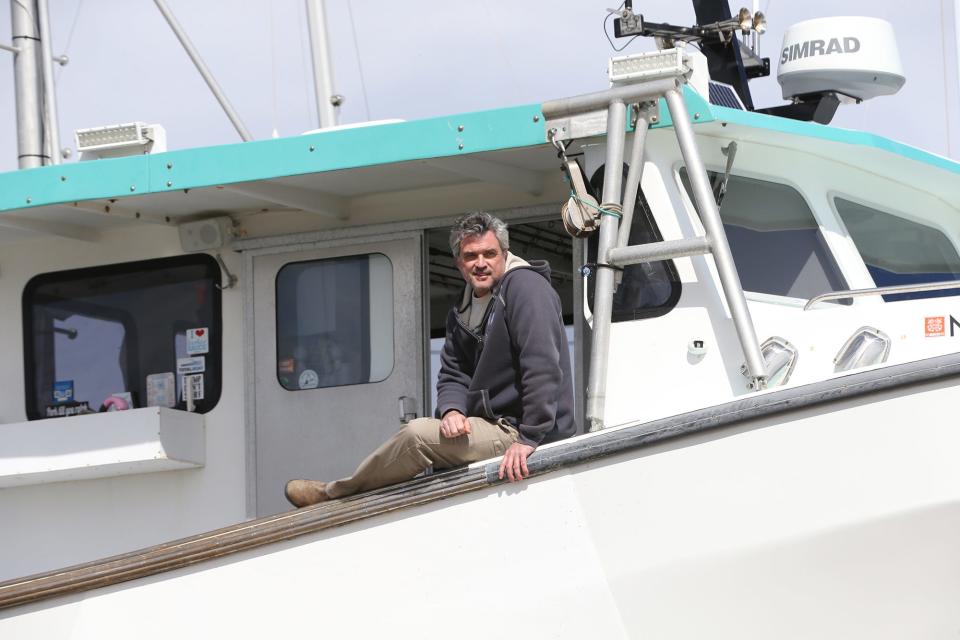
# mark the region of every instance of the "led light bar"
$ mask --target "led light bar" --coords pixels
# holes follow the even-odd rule
[[[82,152],[138,146],[145,146],[151,141],[147,136],[148,125],[141,122],[134,122],[79,130],[75,132],[77,151]]]
[[[685,75],[690,71],[682,49],[676,46],[670,49],[611,58],[609,63],[608,72],[609,79],[612,84],[621,84],[667,77]]]

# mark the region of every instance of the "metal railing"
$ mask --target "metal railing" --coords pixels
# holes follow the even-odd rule
[[[587,95],[544,103],[542,107],[548,130],[556,133],[559,124],[551,129],[551,121],[606,110],[606,167],[615,169],[606,170],[600,212],[622,211],[622,215],[602,215],[600,221],[593,315],[593,345],[590,357],[590,375],[587,387],[586,416],[590,432],[604,428],[604,420],[610,333],[616,270],[628,264],[710,253],[714,259],[722,287],[743,352],[752,388],[761,389],[765,387],[766,369],[759,343],[705,167],[699,152],[682,92],[686,77],[678,71],[674,77],[658,79]],[[704,236],[635,246],[627,245],[626,233],[619,233],[620,224],[629,229],[633,207],[621,202],[622,166],[624,157],[627,105],[636,103],[638,116],[624,198],[630,202],[635,198],[643,163],[643,149],[650,111],[644,106],[652,101],[654,106],[660,98],[664,99],[672,120],[677,142],[688,170],[693,193],[705,232]]]
[[[863,289],[837,291],[818,295],[808,300],[803,309],[808,310],[818,303],[840,299],[850,299],[878,295],[899,294],[956,289],[960,289],[960,281],[939,281],[939,282],[905,285],[901,285]]]

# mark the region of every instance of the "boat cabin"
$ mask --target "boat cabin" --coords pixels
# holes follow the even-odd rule
[[[524,257],[549,259],[568,323],[582,432],[590,348],[597,237],[574,239],[565,232],[559,209],[570,193],[539,104],[497,111],[312,134],[301,137],[50,167],[0,175],[3,256],[0,269],[6,359],[0,368],[5,393],[0,408],[0,505],[13,523],[2,535],[4,579],[50,569],[285,510],[282,487],[289,477],[336,477],[348,473],[364,454],[413,416],[431,414],[445,314],[462,289],[445,237],[454,215],[486,209],[510,222],[511,250]],[[685,94],[698,147],[712,179],[726,181],[720,214],[766,362],[777,362],[766,391],[751,388],[743,354],[713,259],[698,255],[625,266],[613,299],[604,427],[637,424],[788,386],[841,376],[850,371],[953,352],[960,322],[953,289],[884,293],[883,287],[958,280],[960,273],[957,164],[878,137],[712,105],[689,89]],[[630,243],[638,244],[703,236],[684,161],[665,112],[648,133]],[[599,194],[605,171],[604,135],[573,138],[564,153],[578,159]]]
[[[513,253],[550,261],[568,329],[581,435],[570,446],[589,442],[595,431],[630,427],[742,399],[957,351],[960,311],[955,301],[960,279],[960,164],[890,140],[745,108],[719,91],[690,88],[682,72],[658,89],[611,88],[585,107],[575,99],[423,120],[327,130],[289,138],[87,161],[0,174],[0,343],[8,356],[0,365],[0,510],[12,524],[0,532],[0,581],[99,558],[290,509],[281,492],[288,478],[341,478],[406,420],[433,413],[445,314],[461,295],[462,283],[447,244],[448,225],[460,214],[482,208],[509,222]],[[601,232],[571,237],[560,208],[581,196],[591,196]],[[621,238],[603,232],[607,219],[631,220]],[[582,172],[583,185],[572,185],[574,165]]]

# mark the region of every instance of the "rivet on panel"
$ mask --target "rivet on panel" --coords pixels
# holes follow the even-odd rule
[[[136,190],[136,186],[131,184],[130,189],[131,192],[135,192]]]
[[[533,118],[533,122],[535,123],[539,122],[540,118],[540,116],[539,115],[535,115]]]
[[[464,130],[464,124],[463,126],[462,124],[458,126],[458,130],[459,132],[463,132]]]
[[[173,183],[171,183],[173,182],[168,180],[166,183],[166,185],[167,187],[171,187]]]
[[[464,144],[459,142],[458,149],[463,150],[464,148]]]

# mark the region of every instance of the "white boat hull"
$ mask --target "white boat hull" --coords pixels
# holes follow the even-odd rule
[[[224,636],[420,637],[447,633],[470,638],[500,633],[529,637],[810,638],[948,638],[960,625],[960,502],[960,430],[950,417],[957,394],[956,378],[892,389],[765,417],[640,448],[546,474],[516,486],[498,485],[135,581],[10,609],[0,615],[2,638],[129,638],[133,630],[141,638]]]

